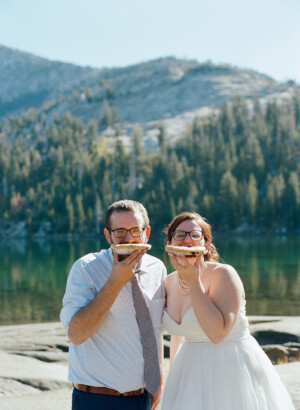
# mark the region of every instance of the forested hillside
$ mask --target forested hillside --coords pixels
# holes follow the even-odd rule
[[[236,97],[232,104],[223,103],[220,109],[206,119],[196,119],[177,142],[173,145],[166,139],[163,121],[160,126],[159,151],[145,152],[143,144],[143,129],[137,124],[133,129],[131,137],[132,151],[126,150],[116,133],[109,138],[99,134],[97,125],[93,120],[86,126],[78,119],[68,114],[56,118],[53,124],[47,125],[42,112],[31,110],[21,116],[16,116],[3,120],[0,124],[0,218],[3,232],[13,223],[24,221],[28,235],[38,231],[50,234],[69,233],[98,233],[102,229],[105,210],[112,201],[127,197],[141,201],[149,210],[152,226],[159,230],[177,213],[184,210],[195,210],[207,217],[217,230],[243,228],[257,232],[300,231],[300,97],[295,95],[293,99],[279,102],[270,102],[262,108],[258,100],[253,102],[251,112],[243,97]]]

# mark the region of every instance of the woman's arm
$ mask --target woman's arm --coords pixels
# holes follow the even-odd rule
[[[182,336],[171,336],[170,349],[170,367],[172,366],[173,360],[180,345],[184,342],[185,338]]]
[[[228,265],[218,264],[210,273],[210,281],[209,296],[207,295],[200,278],[200,272],[204,262],[199,258],[194,265],[189,264],[184,257],[176,257],[172,256],[172,263],[182,278],[188,285],[193,308],[198,321],[201,327],[209,339],[214,343],[219,343],[227,336],[236,321],[238,315],[243,294],[243,285],[237,273],[234,268]]]
[[[173,294],[171,297],[173,286],[174,288],[174,277],[175,279],[174,273],[172,273],[165,278],[164,283],[166,298],[166,307],[168,307],[168,304],[171,299],[172,298],[177,297]],[[170,367],[172,364],[173,360],[180,345],[184,340],[185,338],[181,336],[177,336],[171,335],[170,348]]]
[[[193,285],[189,287],[190,295],[193,308],[198,321],[201,327],[210,340],[214,343],[218,343],[225,339],[235,323],[239,312],[243,291],[243,286],[239,277],[235,270],[231,266],[225,265],[220,265],[212,274],[213,276],[208,297],[206,293],[200,279]]]

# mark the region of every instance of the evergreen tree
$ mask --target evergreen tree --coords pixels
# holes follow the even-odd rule
[[[100,199],[98,195],[96,193],[95,203],[94,214],[95,230],[96,234],[99,234],[101,229],[102,210]]]
[[[223,176],[220,185],[220,198],[223,205],[223,209],[224,215],[223,214],[224,221],[230,228],[234,228],[238,223],[238,201],[239,201],[237,180],[228,170]]]
[[[258,196],[257,183],[254,175],[251,172],[250,176],[247,189],[247,201],[248,207],[252,222],[255,223],[256,215],[258,200]]]
[[[68,217],[68,230],[71,232],[73,232],[75,227],[75,223],[74,208],[71,199],[70,195],[68,194],[66,198],[65,203],[66,208]],[[55,212],[54,210],[53,214]]]
[[[286,211],[284,201],[285,203],[284,196],[285,196],[286,184],[283,176],[281,172],[277,177],[274,178],[274,189],[276,201],[276,217],[283,225],[284,223],[285,218],[286,220]]]
[[[84,230],[84,228],[85,220],[86,220],[85,213],[83,205],[82,196],[77,194],[76,197],[77,218],[78,228],[79,226],[79,232],[81,232],[81,234]]]
[[[144,152],[143,130],[139,123],[137,122],[132,128],[131,139],[132,153],[133,151],[136,157],[140,157]]]
[[[160,122],[158,126],[159,133],[158,136],[158,141],[159,147],[161,151],[162,154],[165,154],[166,150],[166,131],[163,122]]]
[[[266,225],[269,229],[271,227],[275,217],[276,196],[272,177],[268,174],[267,180],[266,195],[264,201],[264,216]]]
[[[117,115],[115,108],[116,107],[111,107],[108,101],[106,100],[105,99],[102,107],[101,122],[102,125],[107,126],[114,124],[118,120]]]
[[[230,104],[222,104],[219,113],[215,111],[207,118],[196,118],[181,137],[171,147],[166,142],[165,131],[161,122],[159,151],[145,152],[143,140],[143,129],[138,125],[133,127],[131,135],[131,149],[126,149],[120,138],[104,136],[98,133],[98,122],[92,121],[85,127],[82,122],[68,113],[61,117],[53,112],[53,123],[48,126],[47,111],[54,109],[51,104],[39,111],[33,110],[0,121],[0,218],[4,221],[26,221],[30,231],[35,232],[43,222],[49,222],[53,233],[92,231],[99,234],[104,217],[101,210],[109,205],[113,200],[129,196],[144,203],[149,209],[155,228],[160,229],[174,214],[192,208],[200,211],[219,228],[234,228],[242,222],[258,224],[262,230],[286,227],[293,232],[300,229],[299,187],[300,171],[299,153],[300,149],[299,96],[295,95],[293,99],[279,103],[271,102],[263,107],[254,99],[253,108],[249,113],[246,101],[238,97]],[[107,112],[108,122],[115,124],[115,116],[109,117]]]
[[[289,210],[288,223],[290,228],[294,228],[294,227],[299,225],[300,219],[300,180],[298,175],[295,171],[291,171],[289,175],[287,187],[287,197],[289,204]]]

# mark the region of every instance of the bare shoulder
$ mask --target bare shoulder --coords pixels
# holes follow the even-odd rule
[[[240,277],[235,269],[231,265],[219,263],[213,263],[211,267],[211,280],[213,284],[217,286],[219,285],[223,286],[225,284],[236,287],[240,290],[243,290],[243,285]]]
[[[214,276],[223,276],[228,277],[239,278],[239,276],[237,272],[234,268],[234,267],[228,264],[216,263],[212,263],[210,264],[211,268],[211,271]]]
[[[175,271],[171,273],[167,275],[167,276],[164,281],[165,284],[169,284],[174,282],[175,279],[176,281],[177,271]]]
[[[166,290],[168,290],[173,284],[177,279],[177,271],[175,271],[171,273],[167,275],[167,276],[164,280],[164,285]]]

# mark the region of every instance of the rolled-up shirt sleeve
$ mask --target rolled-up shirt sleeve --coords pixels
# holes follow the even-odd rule
[[[83,260],[79,260],[74,263],[71,269],[68,277],[65,295],[64,294],[63,301],[63,307],[60,314],[60,318],[63,325],[67,333],[68,331],[69,325],[72,318],[77,311],[86,306],[95,298],[97,292],[85,268],[85,263]]]

